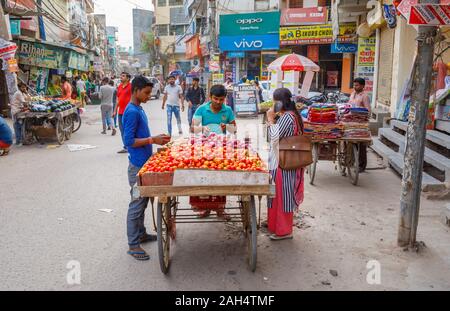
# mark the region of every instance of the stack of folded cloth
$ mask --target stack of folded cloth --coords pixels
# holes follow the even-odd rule
[[[324,123],[304,122],[304,131],[305,135],[311,135],[312,139],[314,140],[337,139],[343,137],[344,131],[344,127],[342,123]]]
[[[367,122],[345,122],[343,123],[344,129],[344,138],[370,138],[371,134],[369,128],[369,123]]]
[[[312,105],[309,111],[308,117],[308,121],[312,123],[337,123],[338,109],[336,105],[324,104],[315,104],[313,105]]]
[[[341,117],[341,121],[344,122],[353,122],[355,123],[360,122],[365,123],[369,122],[369,111],[365,108],[348,108]]]

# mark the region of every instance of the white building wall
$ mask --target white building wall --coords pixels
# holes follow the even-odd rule
[[[392,78],[391,100],[390,111],[392,116],[394,115],[397,108],[398,103],[401,98],[404,87],[410,76],[417,49],[417,46],[415,38],[417,37],[417,32],[414,27],[407,24],[406,20],[400,18],[396,29],[394,45],[394,54]]]

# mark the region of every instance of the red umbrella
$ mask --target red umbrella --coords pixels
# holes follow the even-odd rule
[[[303,56],[293,53],[294,54],[289,54],[281,57],[276,60],[269,65],[268,68],[270,70],[293,71],[302,71],[300,72],[308,71],[312,71],[316,72],[320,71],[320,67],[313,62],[309,59]]]

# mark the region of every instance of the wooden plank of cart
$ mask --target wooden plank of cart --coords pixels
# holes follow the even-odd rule
[[[140,196],[158,200],[156,218],[159,259],[161,269],[164,274],[169,273],[170,263],[170,244],[176,237],[176,224],[209,223],[216,223],[231,222],[243,224],[242,230],[247,241],[248,261],[251,272],[256,271],[257,255],[257,234],[258,226],[256,206],[256,198],[258,197],[260,203],[263,196],[275,196],[275,188],[270,181],[270,174],[263,172],[220,171],[183,169],[177,170],[173,173],[150,173],[148,180],[145,176],[138,177]],[[214,207],[214,202],[210,202],[205,209],[213,210],[224,207],[224,201],[219,197],[238,196],[238,206],[225,208],[230,220],[226,220],[216,217],[200,218],[195,212],[198,208],[194,209],[190,207],[179,208],[178,197],[184,196],[193,197],[200,198],[204,197],[219,198],[219,204]],[[158,184],[158,182],[165,183],[170,183],[170,185],[154,185],[150,186],[147,184]]]
[[[342,176],[348,176],[354,186],[358,185],[359,177],[359,160],[360,146],[362,143],[372,145],[372,138],[340,138],[338,139],[327,139],[313,140],[313,163],[308,167],[307,172],[310,180],[310,184],[313,185],[316,177],[317,167],[319,161],[330,161],[337,162],[339,171]]]

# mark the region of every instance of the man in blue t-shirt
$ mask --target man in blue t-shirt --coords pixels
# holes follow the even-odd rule
[[[149,202],[149,198],[144,198],[140,197],[137,187],[137,175],[145,163],[152,155],[152,144],[165,145],[170,141],[171,137],[167,135],[151,136],[146,113],[140,105],[149,101],[152,92],[153,84],[146,78],[142,76],[137,76],[132,82],[132,98],[123,115],[123,139],[129,154],[128,178],[131,189],[131,201],[129,205],[127,220],[127,230],[129,249],[128,254],[141,261],[149,260],[150,256],[141,248],[140,244],[147,242],[156,241],[156,236],[147,233],[144,224],[145,211]]]
[[[0,156],[6,155],[9,153],[9,149],[13,142],[12,135],[12,131],[4,119],[0,116]]]
[[[202,133],[208,136],[210,133],[223,134],[227,131],[234,133],[236,130],[236,123],[234,114],[231,108],[224,104],[227,93],[226,88],[222,85],[214,85],[210,91],[210,95],[211,101],[204,104],[197,109],[194,115],[192,130],[195,133]]]

